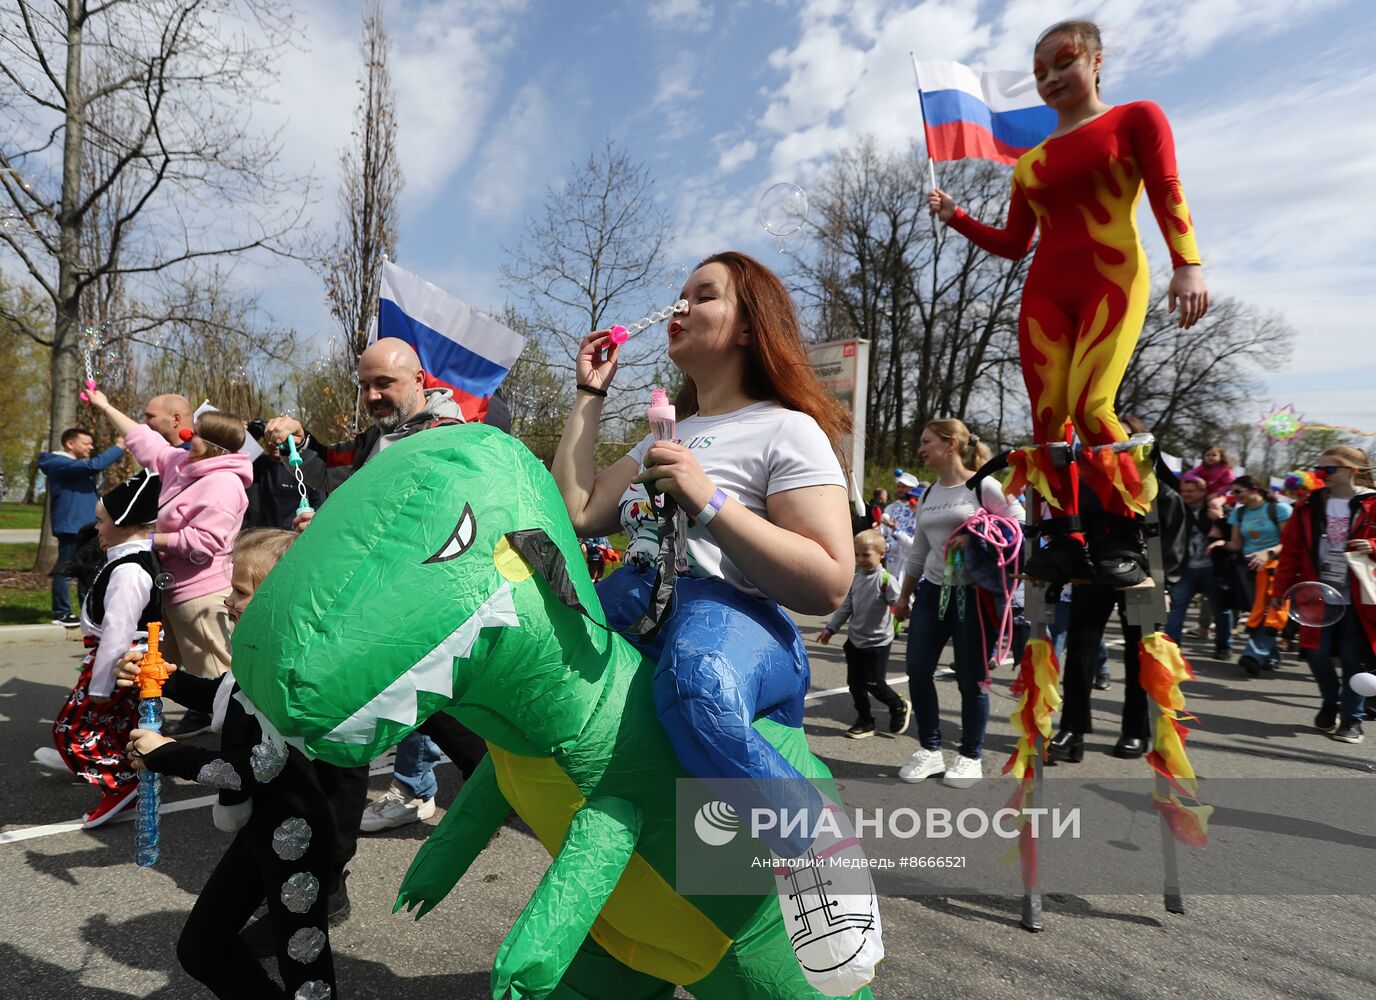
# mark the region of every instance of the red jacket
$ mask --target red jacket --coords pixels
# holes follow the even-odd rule
[[[1271,592],[1272,597],[1282,596],[1297,582],[1319,580],[1319,543],[1325,532],[1328,491],[1320,488],[1296,506],[1292,515],[1282,526],[1282,546],[1277,568],[1272,577]],[[1366,492],[1353,497],[1349,502],[1351,517],[1347,540],[1366,539],[1376,544],[1376,492]],[[1349,597],[1352,602],[1347,611],[1358,615],[1372,649],[1376,653],[1376,605],[1360,604],[1360,591],[1349,569]],[[1314,650],[1319,644],[1319,628],[1302,627],[1300,631],[1301,647]]]

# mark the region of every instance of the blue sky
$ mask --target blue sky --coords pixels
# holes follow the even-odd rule
[[[1181,175],[1194,216],[1211,290],[1281,313],[1300,333],[1293,362],[1268,378],[1270,395],[1255,407],[1291,401],[1312,419],[1376,429],[1376,362],[1364,351],[1376,305],[1371,179],[1376,173],[1376,80],[1369,54],[1376,45],[1376,6],[1364,0],[1206,0],[1185,6],[1171,0],[912,2],[877,0],[657,0],[599,3],[565,0],[392,0],[383,8],[393,40],[401,154],[405,177],[399,261],[477,306],[495,310],[507,297],[498,275],[504,252],[569,168],[610,136],[652,166],[677,263],[729,246],[767,255],[775,251],[754,216],[760,192],[778,179],[809,186],[830,151],[869,133],[889,149],[902,149],[921,133],[908,50],[923,58],[955,58],[980,68],[1021,68],[1040,29],[1063,15],[1098,19],[1105,36],[1104,95],[1111,102],[1149,98],[1163,105],[1175,128]],[[316,218],[330,221],[337,155],[350,129],[361,2],[309,0],[301,5],[302,46],[283,60],[273,115],[286,118],[284,159],[295,168],[313,167],[323,184]],[[319,281],[302,267],[249,272],[276,318],[311,336],[329,330]],[[1144,214],[1143,235],[1154,264],[1166,261],[1160,234]]]

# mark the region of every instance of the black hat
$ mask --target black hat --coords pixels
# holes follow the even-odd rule
[[[158,498],[160,490],[160,480],[158,476],[145,470],[104,494],[102,500],[107,513],[115,524],[124,527],[149,524],[156,520],[158,512]]]

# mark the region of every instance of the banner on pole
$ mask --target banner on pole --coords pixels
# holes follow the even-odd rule
[[[809,359],[824,387],[850,410],[854,431],[841,442],[840,450],[850,469],[852,501],[857,511],[862,510],[864,500],[861,489],[865,468],[865,429],[867,416],[869,341],[860,338],[808,345]]]

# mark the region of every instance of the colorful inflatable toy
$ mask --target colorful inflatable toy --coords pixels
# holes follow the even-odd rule
[[[492,996],[669,998],[678,984],[698,998],[798,998],[823,996],[800,968],[810,936],[861,942],[835,963],[828,995],[864,996],[880,949],[878,910],[871,895],[858,927],[852,907],[849,928],[829,927],[825,905],[798,917],[808,927],[793,931],[775,894],[683,896],[676,891],[675,779],[685,777],[657,719],[648,660],[608,627],[558,492],[546,469],[519,442],[491,428],[472,424],[431,429],[389,447],[339,488],[260,588],[233,635],[235,673],[245,701],[270,734],[335,765],[367,764],[437,711],[447,711],[485,739],[490,751],[412,863],[396,902],[425,914],[447,895],[514,809],[554,858],[546,874],[497,952],[492,973]],[[763,719],[755,725],[792,765],[835,795],[828,771],[808,750],[802,729]]]

